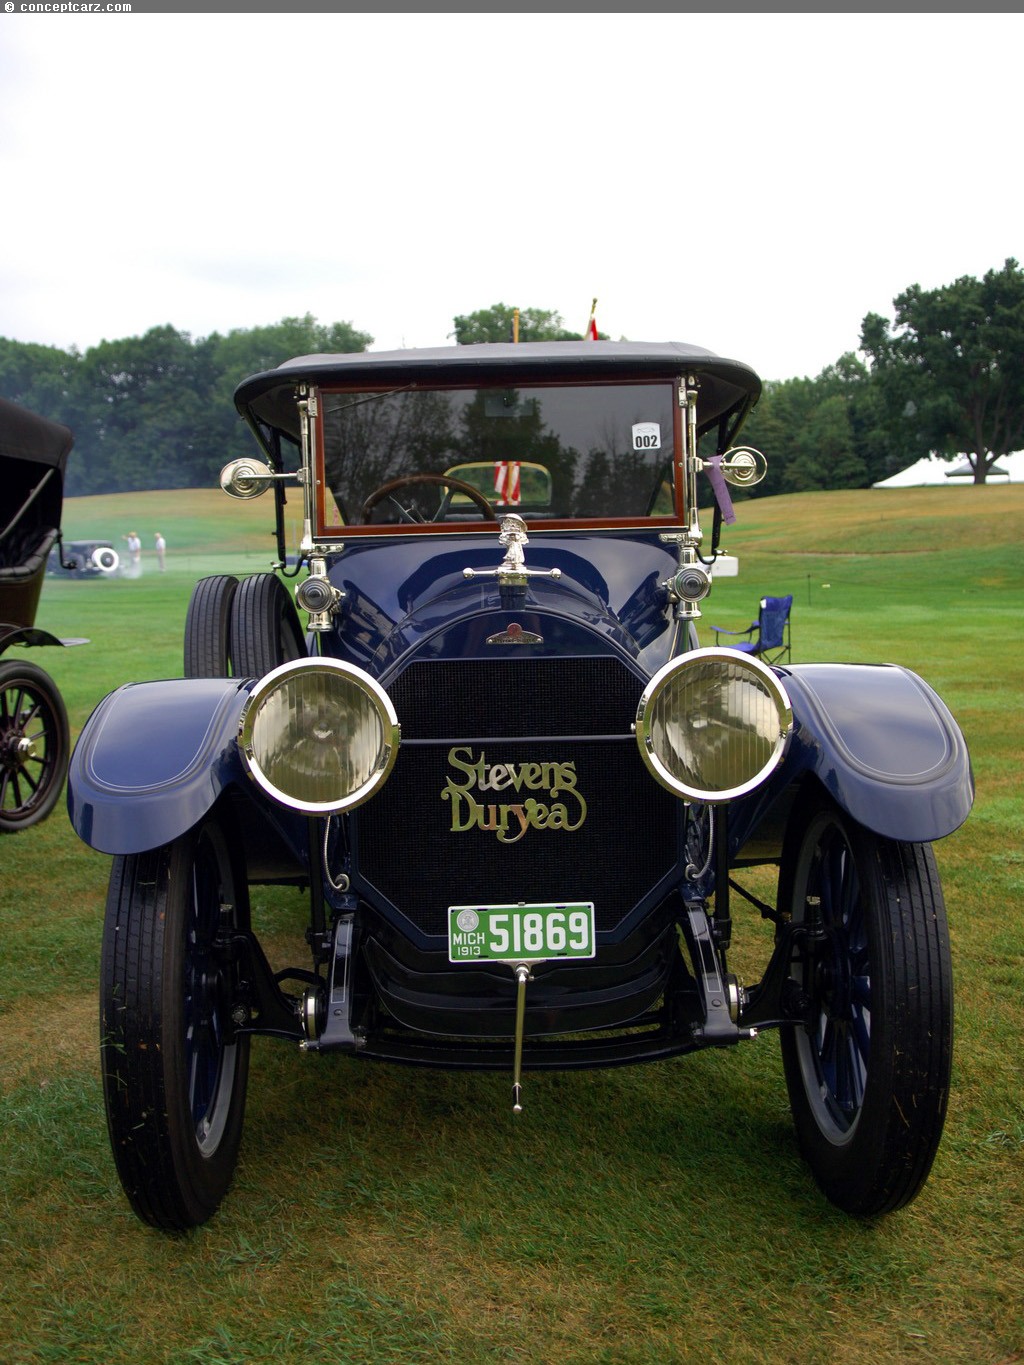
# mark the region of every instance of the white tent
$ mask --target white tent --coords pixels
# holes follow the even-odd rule
[[[898,473],[873,485],[878,488],[898,488],[933,485],[937,486],[960,487],[970,483],[973,476],[967,461],[949,461],[934,457],[925,457]],[[1007,483],[1024,483],[1024,450],[998,459],[995,472],[989,474],[987,482],[993,485]]]

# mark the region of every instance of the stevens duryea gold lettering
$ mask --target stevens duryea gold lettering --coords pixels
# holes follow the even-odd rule
[[[514,763],[488,763],[484,750],[475,757],[471,746],[454,746],[448,753],[449,773],[440,797],[452,803],[451,833],[460,833],[475,829],[493,833],[503,843],[516,843],[530,830],[574,831],[580,828],[586,819],[587,805],[578,789],[575,762],[549,761]],[[501,793],[505,800],[480,800],[478,793]],[[545,800],[529,793],[544,792]]]

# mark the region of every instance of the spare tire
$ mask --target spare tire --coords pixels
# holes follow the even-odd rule
[[[231,675],[230,658],[230,627],[232,602],[238,587],[238,580],[232,575],[215,575],[201,578],[194,587],[187,610],[184,634],[184,677],[191,678],[226,677]]]
[[[117,551],[111,547],[97,547],[92,554],[92,562],[96,569],[105,574],[112,574],[119,568],[120,560]]]
[[[262,677],[281,664],[306,657],[307,653],[304,635],[296,608],[286,587],[274,574],[264,573],[250,576],[241,582],[231,604],[230,653],[235,677]]]

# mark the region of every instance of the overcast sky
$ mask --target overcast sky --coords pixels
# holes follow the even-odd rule
[[[856,345],[866,312],[891,313],[892,298],[913,282],[931,288],[1022,256],[1021,83],[1024,19],[1020,14],[868,15],[40,15],[0,14],[0,179],[5,207],[0,235],[0,337],[80,349],[167,323],[196,337],[312,312],[321,322],[348,321],[375,337],[374,349],[445,344],[454,316],[496,303],[555,310],[582,332],[595,295],[599,328],[614,338],[688,341],[750,364],[768,379],[816,373]]]

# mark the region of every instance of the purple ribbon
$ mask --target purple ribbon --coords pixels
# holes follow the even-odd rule
[[[721,471],[722,454],[714,454],[706,460],[704,468],[712,487],[717,504],[722,514],[723,521],[728,525],[735,523],[736,517],[726,481]]]

